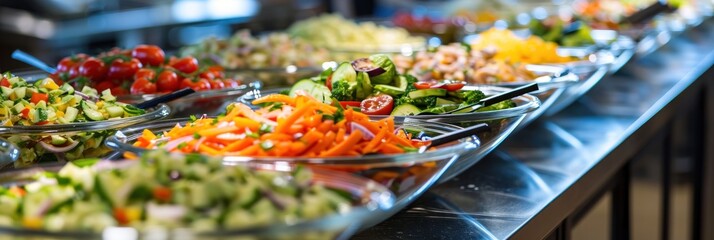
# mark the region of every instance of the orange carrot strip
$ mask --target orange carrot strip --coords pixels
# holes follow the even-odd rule
[[[295,103],[295,99],[289,96],[280,94],[271,94],[254,100],[253,99],[252,104],[258,105],[256,104],[266,103],[279,102],[284,103],[290,105],[294,105]]]
[[[257,131],[260,127],[260,123],[251,119],[246,118],[242,117],[237,117],[233,119],[234,125],[240,128],[247,128],[251,130],[252,131]]]
[[[254,139],[250,138],[246,138],[241,140],[235,141],[229,144],[222,149],[221,148],[221,153],[232,152],[236,151],[241,150],[249,146],[253,143]]]
[[[334,156],[339,156],[350,150],[351,147],[357,143],[362,139],[363,135],[361,131],[353,131],[346,140],[338,144],[334,147],[320,154],[321,157]]]
[[[256,154],[260,149],[261,148],[257,145],[252,145],[236,153],[239,155],[242,156],[251,156]]]
[[[402,153],[405,151],[392,143],[386,143],[382,145],[380,149],[380,152],[386,154]]]
[[[319,143],[308,150],[308,153],[318,154],[324,149],[334,142],[336,135],[334,132],[331,131],[324,135],[326,136],[319,142]]]
[[[293,140],[293,136],[287,134],[281,133],[267,133],[260,136],[260,140],[282,141],[291,141]]]
[[[198,149],[199,151],[199,152],[208,154],[209,155],[214,155],[214,156],[222,154],[221,153],[221,152],[208,146],[204,144],[200,144]]]
[[[365,154],[373,152],[377,147],[385,138],[389,130],[388,128],[384,127],[383,127],[375,137],[371,140],[370,140],[368,144],[363,148],[362,153]]]
[[[237,103],[235,104],[234,105],[234,111],[240,111],[241,114],[246,117],[255,121],[275,126],[277,123],[273,121],[263,117],[255,112],[247,106],[243,104]]]
[[[346,134],[346,132],[345,128],[340,128],[337,133],[335,140],[335,142],[337,142],[338,143],[343,141]]]
[[[317,128],[319,131],[325,133],[331,130],[333,125],[334,125],[334,121],[332,120],[329,120],[322,122]]]
[[[233,131],[239,130],[239,128],[235,126],[225,126],[227,127],[215,128],[211,128],[203,130],[196,132],[200,135],[204,137],[211,137],[226,133],[235,132]]]
[[[368,130],[374,134],[378,134],[379,130],[380,130],[378,126],[367,119],[354,119],[354,122],[359,124],[363,126],[368,129]]]
[[[291,114],[291,115],[282,122],[275,127],[275,132],[283,133],[287,131],[291,125],[295,122],[306,113],[311,110],[314,103],[315,102],[310,102],[303,106],[299,107],[294,111]]]

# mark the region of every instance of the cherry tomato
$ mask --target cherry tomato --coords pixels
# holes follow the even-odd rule
[[[414,85],[415,88],[420,89],[430,89],[433,84],[430,82],[415,82]]]
[[[206,71],[201,73],[200,72],[199,77],[204,78],[210,80],[214,80],[216,78],[214,74],[212,73],[214,72]]]
[[[96,82],[100,81],[105,78],[108,70],[105,65],[103,61],[93,57],[90,57],[81,64],[78,69],[80,75],[85,77],[92,81]]]
[[[7,87],[9,88],[11,85],[8,79],[4,78],[3,77],[1,81],[0,79],[0,86]]]
[[[211,89],[221,89],[225,88],[225,84],[222,81],[218,80],[208,80],[211,86]]]
[[[145,78],[149,80],[153,80],[156,76],[156,72],[152,69],[146,68],[142,68],[138,70],[137,71],[134,75],[134,79],[143,78]]]
[[[225,78],[224,68],[222,66],[216,65],[212,65],[214,66],[209,66],[206,71],[211,72],[214,76],[216,78]]]
[[[181,81],[181,87],[179,88],[184,88],[189,87],[197,91],[206,90],[212,89],[211,88],[211,86],[209,82],[205,79],[199,79],[195,81],[192,80],[192,79],[186,78]]]
[[[170,201],[172,196],[172,192],[170,188],[159,186],[157,187],[153,188],[152,194],[154,198],[155,199],[160,202],[168,202]]]
[[[130,91],[131,94],[152,94],[156,93],[157,89],[157,85],[144,78],[139,78],[135,80],[131,86]]]
[[[41,101],[45,101],[45,103],[48,103],[48,94],[42,93],[33,93],[31,97],[31,102],[35,104],[39,103]]]
[[[198,62],[196,58],[190,57],[185,57],[179,59],[172,64],[170,65],[174,68],[184,73],[188,73],[189,74],[194,72],[198,70]]]
[[[145,66],[149,65],[152,66],[158,66],[164,63],[165,55],[163,50],[157,46],[153,45],[138,45],[132,50],[131,55],[132,57],[137,59]]]
[[[114,217],[119,225],[124,225],[129,224],[129,218],[125,209],[121,208],[114,208],[112,212]]]
[[[224,79],[222,80],[226,88],[237,88],[241,85],[239,81],[230,79]]]
[[[104,91],[105,90],[110,89],[116,86],[115,85],[112,81],[102,81],[95,85],[94,86],[96,90],[100,93]]]
[[[378,95],[370,97],[366,99],[361,102],[361,112],[368,115],[388,115],[391,113],[394,106],[394,101],[392,97],[388,95],[384,94],[378,94]]]
[[[74,66],[80,63],[85,59],[89,57],[85,54],[75,54],[77,55],[69,56],[64,58],[58,63],[57,67],[57,71],[60,72],[67,72]]]
[[[59,72],[55,72],[57,73],[49,74],[48,77],[54,80],[57,85],[62,85],[64,82],[60,76]],[[9,85],[9,82],[8,83]]]
[[[361,102],[359,101],[339,101],[340,105],[344,108],[351,107],[361,107]]]
[[[125,95],[129,94],[129,91],[124,88],[120,86],[115,86],[110,89],[111,93],[116,96]]]
[[[110,79],[128,79],[132,77],[142,66],[141,62],[137,59],[131,59],[130,61],[126,61],[122,59],[117,59],[112,62],[109,68],[107,77]]]
[[[331,92],[332,89],[332,74],[330,74],[326,79],[326,85]]]
[[[80,68],[81,63],[80,63],[73,65],[69,70],[67,76],[68,79],[73,79],[79,77],[80,75],[79,66]]]
[[[462,82],[451,82],[453,83],[448,83],[444,84],[441,88],[445,89],[448,91],[457,91],[463,88],[466,85]]]
[[[180,86],[177,74],[176,73],[172,71],[164,70],[159,75],[156,83],[158,92],[173,91],[178,90],[179,86]]]

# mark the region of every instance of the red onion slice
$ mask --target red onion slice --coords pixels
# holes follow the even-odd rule
[[[360,124],[353,122],[351,122],[350,127],[350,131],[352,132],[357,131],[361,131],[363,134],[363,139],[368,140],[374,139],[375,135],[365,127]]]
[[[40,141],[40,145],[48,151],[54,153],[63,153],[71,150],[78,145],[79,141],[72,141],[72,143],[66,146],[58,147],[51,144],[47,143],[43,141]]]
[[[194,136],[183,136],[185,137],[178,138],[174,140],[167,142],[166,145],[163,146],[163,148],[169,151],[173,150],[174,149],[180,144],[184,142],[187,142],[194,138],[192,137]]]
[[[85,94],[80,91],[75,91],[74,93],[79,96],[81,96],[84,100],[97,101],[98,99],[96,98]]]

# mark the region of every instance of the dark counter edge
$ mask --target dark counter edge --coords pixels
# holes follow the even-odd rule
[[[601,191],[600,186],[605,186],[628,162],[650,139],[680,110],[675,107],[696,101],[699,96],[698,91],[705,91],[707,79],[714,79],[714,52],[710,52],[691,72],[689,72],[626,130],[625,138],[608,150],[606,155],[594,166],[528,221],[517,229],[508,239],[542,239],[548,236],[565,220],[567,216],[573,213],[585,203],[589,197],[594,195]],[[702,27],[707,24],[703,24],[693,30]]]

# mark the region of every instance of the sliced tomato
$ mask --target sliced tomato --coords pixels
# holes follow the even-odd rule
[[[455,82],[451,83],[448,83],[443,85],[441,88],[445,89],[448,91],[457,91],[463,88],[466,85],[462,82]]]
[[[415,88],[420,89],[427,89],[431,88],[434,84],[430,82],[415,82],[414,85]]]
[[[326,79],[326,85],[331,92],[332,90],[332,74],[330,74]]]
[[[361,108],[361,112],[368,115],[389,115],[392,111],[394,107],[394,101],[392,97],[388,95],[384,94],[378,94],[378,95],[370,97],[362,101],[360,106]]]
[[[45,101],[45,103],[48,103],[48,94],[42,93],[33,93],[31,97],[31,102],[35,104],[39,103],[41,101]]]
[[[359,101],[339,101],[340,105],[344,108],[351,107],[361,107],[361,102]]]

